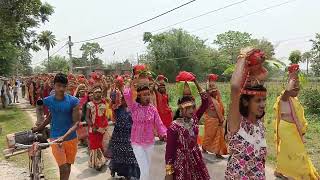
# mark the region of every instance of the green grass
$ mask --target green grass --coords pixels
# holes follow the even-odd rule
[[[29,117],[27,113],[15,107],[9,107],[6,109],[0,109],[0,125],[2,128],[2,132],[0,135],[0,160],[3,160],[4,158],[2,151],[6,148],[7,148],[6,135],[12,133],[18,132],[21,131],[30,130],[32,126],[32,122]],[[19,167],[22,167],[27,168],[29,163],[29,161],[27,153],[22,154],[10,157],[10,158],[6,160],[14,164]],[[45,171],[46,179],[57,179],[56,173],[56,169],[51,168],[56,166],[50,160],[47,154],[44,158]]]
[[[13,107],[9,107],[9,108],[0,110],[0,125],[2,128],[2,133],[0,136],[0,159],[4,159],[2,152],[6,147],[7,149],[6,135],[12,133],[31,129],[32,125],[32,122],[30,121],[28,116],[23,112],[17,108]],[[27,167],[28,163],[28,157],[26,154],[22,154],[10,158],[8,161],[13,162],[19,166],[22,167]]]
[[[268,152],[267,163],[273,166],[275,165],[276,158],[275,155],[274,130],[274,126],[273,119],[274,119],[273,106],[276,99],[284,88],[282,83],[271,82],[266,84],[266,86],[268,91],[266,111],[265,120],[265,124],[267,132],[267,137],[266,135],[268,146]],[[309,124],[308,129],[306,136],[307,141],[306,148],[316,168],[320,170],[320,120],[319,114],[317,115],[308,114],[306,110],[305,115],[307,120]],[[230,100],[230,83],[216,83],[221,93],[225,108],[226,114],[227,116],[228,107]],[[175,95],[175,85],[168,85],[168,91],[170,98],[170,105],[173,109],[175,111],[177,107],[176,103],[177,103],[178,96]],[[306,88],[316,87],[320,89],[320,83],[315,84],[314,82],[308,84]],[[200,102],[199,97],[197,97],[197,106]],[[303,94],[303,88],[300,93]],[[205,87],[204,83],[202,87]]]

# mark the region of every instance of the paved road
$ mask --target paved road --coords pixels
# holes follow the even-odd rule
[[[109,180],[120,179],[118,178],[111,178],[110,172],[106,166],[101,172],[97,172],[97,171],[88,167],[88,157],[87,148],[81,147],[80,146],[77,154],[76,163],[72,166],[72,170],[70,180],[79,180],[83,179],[90,180]],[[151,176],[153,180],[164,180],[165,170],[164,156],[165,150],[165,144],[156,140],[154,151],[152,155]],[[216,159],[213,155],[205,154],[204,156],[210,175],[213,179],[219,180],[223,180],[225,168],[226,168],[226,159],[222,160]],[[17,106],[28,112],[35,123],[35,119],[36,121],[35,111],[26,101],[21,99],[21,105]],[[271,180],[276,179],[273,175],[273,170],[267,166],[266,172],[267,180]],[[114,128],[111,126],[110,131]]]

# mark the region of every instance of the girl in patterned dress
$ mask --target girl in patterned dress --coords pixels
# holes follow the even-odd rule
[[[109,150],[111,153],[111,159],[109,167],[111,172],[112,177],[114,177],[116,172],[118,176],[123,176],[127,179],[140,179],[140,170],[132,148],[130,139],[132,123],[132,118],[124,99],[122,93],[120,89],[115,89],[111,94],[111,100],[112,106],[114,110],[115,121],[115,125],[109,145]]]
[[[265,174],[266,143],[265,134],[265,128],[263,122],[263,117],[265,113],[266,97],[266,90],[262,84],[263,80],[266,78],[267,72],[262,65],[264,61],[264,54],[260,50],[249,48],[241,50],[241,54],[239,55],[235,70],[232,76],[231,83],[231,102],[227,124],[228,133],[227,138],[229,145],[229,149],[230,155],[225,173],[225,179],[229,180],[262,180],[266,179]]]
[[[166,175],[165,180],[209,180],[210,178],[208,171],[205,164],[199,147],[197,143],[197,138],[199,131],[198,125],[200,119],[208,107],[209,103],[208,97],[205,91],[200,87],[196,81],[195,82],[201,97],[202,103],[199,109],[195,111],[195,102],[193,97],[184,95],[184,96],[178,100],[179,109],[174,120],[168,129],[167,134],[167,141],[165,157],[166,165]]]
[[[87,118],[86,118],[88,122],[89,135],[88,140],[89,138],[89,148],[90,152],[89,157],[89,167],[94,168],[99,171],[100,171],[105,164],[106,160],[103,153],[104,152],[103,143],[103,137],[107,130],[108,122],[105,114],[106,110],[105,101],[102,97],[102,89],[100,85],[96,85],[92,88],[93,96],[93,101],[90,101],[87,105]]]

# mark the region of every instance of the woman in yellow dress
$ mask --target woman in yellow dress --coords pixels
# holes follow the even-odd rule
[[[304,136],[306,132],[308,123],[307,122],[304,115],[304,109],[300,103],[297,97],[300,89],[299,86],[298,71],[299,73],[299,65],[294,64],[289,67],[289,81],[285,91],[283,91],[279,97],[278,97],[274,106],[275,118],[275,135],[277,155],[277,161],[275,175],[279,177],[290,179],[301,180],[319,180],[320,177],[312,163],[308,155],[304,145],[305,141]]]

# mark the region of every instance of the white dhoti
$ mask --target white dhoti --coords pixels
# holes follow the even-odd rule
[[[154,145],[146,146],[134,145],[133,143],[132,147],[137,161],[140,169],[140,180],[150,180],[149,178],[151,162],[151,155],[153,151],[154,147]]]

